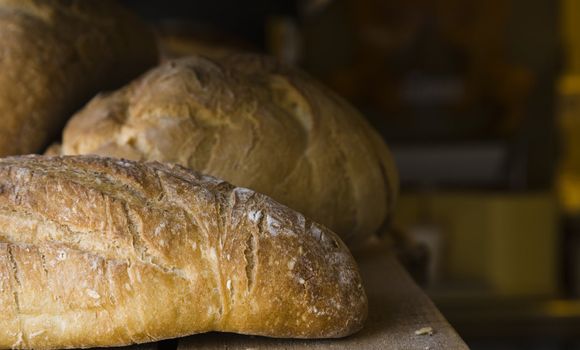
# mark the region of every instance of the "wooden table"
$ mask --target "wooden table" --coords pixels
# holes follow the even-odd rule
[[[241,349],[245,350],[282,349],[294,350],[303,349],[370,349],[433,350],[440,349],[444,350],[469,349],[429,299],[412,280],[392,254],[380,244],[373,244],[360,252],[357,257],[369,300],[369,318],[364,329],[355,335],[343,339],[323,340],[305,340],[277,339],[222,333],[212,333],[196,335],[174,341],[138,346],[139,350],[170,349],[184,350],[203,349]],[[414,332],[424,327],[432,327],[433,334],[418,335]]]

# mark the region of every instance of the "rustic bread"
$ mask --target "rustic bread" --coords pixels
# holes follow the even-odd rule
[[[141,163],[90,156],[62,157],[28,156],[0,159],[0,330],[0,348],[63,348],[125,345],[210,331],[224,331],[278,337],[341,337],[360,330],[366,317],[367,301],[356,264],[342,241],[331,231],[265,196],[183,168],[155,163]]]
[[[302,72],[264,57],[252,55],[234,55],[219,59],[193,57],[167,62],[119,91],[96,97],[68,123],[63,135],[62,154],[95,154],[139,160],[154,160],[172,162],[224,179],[238,186],[247,187],[265,194],[327,226],[340,235],[349,244],[377,231],[385,221],[393,205],[397,190],[397,177],[391,156],[384,142],[353,107]]]
[[[58,0],[45,1],[39,0],[0,0],[0,126],[0,156],[41,152],[48,143],[61,132],[68,118],[99,91],[115,88],[125,83],[156,63],[157,57],[156,45],[152,33],[142,22],[112,1]]]

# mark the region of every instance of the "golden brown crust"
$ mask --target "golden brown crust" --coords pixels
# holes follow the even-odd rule
[[[61,155],[62,151],[61,150],[61,145],[58,143],[53,143],[45,150],[44,155],[47,156],[57,156]]]
[[[217,60],[195,57],[171,61],[158,67],[119,91],[95,98],[69,122],[63,136],[62,154],[96,154],[140,160],[155,160],[173,162],[222,178],[236,185],[251,188],[265,194],[331,228],[350,244],[376,231],[385,220],[393,205],[397,192],[397,177],[392,159],[386,145],[359,113],[345,101],[326,89],[302,72],[264,57],[252,55],[233,55]]]
[[[360,330],[366,317],[367,302],[356,265],[348,250],[334,233],[265,196],[183,168],[155,163],[141,163],[88,156],[66,157],[27,156],[0,160],[0,319],[0,348],[50,348],[124,345],[215,330],[279,337],[341,337]]]
[[[0,125],[0,156],[38,152],[61,131],[67,119],[90,98],[100,91],[118,87],[156,63],[157,55],[154,37],[147,27],[135,17],[113,1],[105,0],[94,1],[76,0],[0,0]]]

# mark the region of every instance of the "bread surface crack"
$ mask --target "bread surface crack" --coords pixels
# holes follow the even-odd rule
[[[16,316],[18,320],[19,328],[19,336],[23,338],[23,327],[21,317],[22,312],[21,311],[20,289],[22,288],[21,280],[19,274],[19,268],[13,253],[13,245],[8,243],[7,250],[8,256],[10,263],[13,276],[13,280],[15,283],[15,285],[11,285],[12,289],[15,308]]]
[[[248,235],[246,242],[246,247],[244,253],[246,264],[245,269],[247,281],[247,291],[251,292],[253,285],[254,285],[257,267],[257,238],[253,230]],[[259,218],[258,227],[261,227],[264,219],[263,215]]]
[[[148,245],[142,238],[143,230],[140,223],[141,218],[129,205],[128,203],[123,203],[123,207],[128,225],[128,231],[130,235],[135,255],[140,262],[153,266],[165,273],[188,280],[191,280],[184,271],[175,267],[160,262],[158,257],[150,253]]]

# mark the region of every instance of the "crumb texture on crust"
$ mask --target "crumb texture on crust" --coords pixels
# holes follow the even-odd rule
[[[0,156],[35,153],[40,151],[61,132],[68,118],[97,93],[104,90],[116,88],[132,79],[157,62],[157,50],[153,34],[138,18],[111,0],[88,1],[82,0],[0,0],[0,125]]]
[[[278,337],[319,338],[346,336],[360,329],[367,315],[367,301],[356,264],[345,245],[333,232],[263,195],[178,166],[136,162],[91,156],[59,157],[26,156],[0,159],[0,311],[0,348],[59,348],[125,345],[210,331],[222,331]]]
[[[349,244],[377,231],[390,213],[397,194],[398,181],[393,160],[383,140],[351,105],[304,73],[266,57],[246,54],[237,54],[217,59],[210,59],[198,56],[168,61],[116,92],[96,97],[72,118],[63,134],[62,155],[94,154],[140,160],[153,160],[177,163],[195,170],[224,179],[235,185],[250,188],[265,194],[327,226],[337,233]]]

